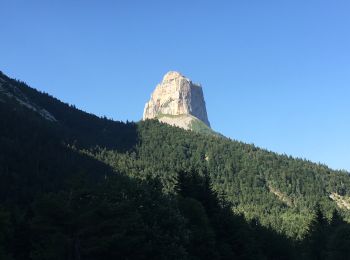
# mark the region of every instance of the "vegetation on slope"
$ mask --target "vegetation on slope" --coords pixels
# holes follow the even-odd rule
[[[350,217],[346,208],[340,209],[329,196],[336,193],[345,198],[350,195],[348,173],[334,171],[324,166],[259,149],[253,146],[215,136],[204,135],[161,124],[152,120],[137,124],[116,122],[85,113],[54,98],[30,88],[23,83],[12,80],[1,74],[0,78],[8,84],[17,88],[39,107],[44,108],[57,118],[57,122],[50,121],[7,96],[0,96],[0,248],[0,259],[147,259],[151,258],[168,259],[332,259],[345,259],[349,254],[350,227],[344,220]]]
[[[318,203],[324,213],[329,219],[337,206],[328,196],[334,191],[345,195],[349,193],[350,179],[347,173],[334,171],[324,166],[259,149],[253,146],[219,137],[202,135],[167,126],[154,121],[147,121],[138,123],[139,143],[130,153],[120,153],[106,149],[97,150],[89,153],[96,158],[109,164],[116,170],[133,177],[143,179],[147,176],[162,180],[165,192],[172,192],[175,185],[177,173],[184,170],[189,172],[193,169],[208,172],[212,182],[214,190],[225,197],[232,205],[234,211],[245,215],[248,220],[258,219],[265,226],[294,238],[302,239],[306,234],[309,224],[312,220],[315,208]],[[282,200],[271,191],[271,187],[286,197]],[[344,217],[349,218],[349,212],[345,210],[340,212]],[[284,200],[293,201],[292,205]]]

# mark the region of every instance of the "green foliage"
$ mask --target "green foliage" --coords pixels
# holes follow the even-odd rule
[[[348,225],[341,225],[335,229],[329,240],[328,245],[328,256],[327,254],[328,259],[347,259],[350,255],[350,226]]]
[[[272,228],[293,238],[302,239],[305,235],[312,217],[314,206],[319,203],[325,215],[330,218],[333,211],[337,206],[329,197],[330,193],[338,191],[339,183],[343,183],[342,188],[343,195],[349,193],[350,181],[347,173],[334,171],[324,166],[259,149],[253,146],[215,136],[207,136],[194,133],[175,128],[151,120],[138,123],[138,145],[128,153],[122,153],[102,148],[86,151],[86,153],[112,166],[115,170],[132,177],[143,179],[148,177],[161,179],[165,192],[172,193],[176,184],[176,177],[178,172],[196,169],[201,172],[206,168],[212,181],[213,189],[219,193],[224,193],[226,200],[232,203],[234,211],[245,216],[249,220],[257,218],[264,226]],[[341,214],[345,217],[349,216],[349,212],[343,210]]]
[[[191,122],[191,127],[192,131],[199,133],[210,135],[218,135],[214,131],[203,122],[201,120],[195,119]]]
[[[349,224],[343,220],[350,218],[349,211],[337,209],[337,204],[328,197],[332,192],[344,196],[350,196],[350,178],[347,172],[333,171],[325,166],[260,149],[256,147],[215,135],[205,135],[176,128],[151,120],[136,124],[116,122],[85,113],[46,94],[42,94],[20,82],[8,78],[0,73],[1,85],[14,96],[0,94],[0,215],[0,259],[235,259],[345,259],[349,254]],[[37,108],[48,110],[58,121],[49,121],[33,110],[20,104],[14,95],[21,95],[31,101]]]
[[[11,236],[12,230],[10,218],[10,213],[1,207],[0,208],[0,259],[12,259],[12,258],[8,249],[8,243],[12,238]]]
[[[32,219],[33,247],[32,259],[122,259],[148,259],[155,255],[159,258],[174,259],[178,256],[182,258],[186,256],[183,245],[186,241],[184,220],[170,198],[168,198],[161,193],[157,184],[145,184],[130,180],[122,176],[112,176],[98,186],[86,187],[82,184],[70,191],[47,194],[36,202],[33,209],[35,217]]]

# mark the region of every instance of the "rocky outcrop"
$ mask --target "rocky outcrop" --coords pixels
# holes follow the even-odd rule
[[[335,201],[339,208],[346,209],[346,210],[350,210],[350,197],[348,196],[343,196],[337,193],[334,192],[329,195],[329,197],[334,201]]]
[[[144,109],[143,120],[156,118],[163,122],[181,127],[187,129],[192,129],[192,125],[198,120],[202,122],[208,127],[210,127],[205,104],[202,87],[199,85],[195,84],[190,80],[179,73],[180,72],[170,71],[164,76],[162,81],[156,88],[152,94],[149,102],[147,102]]]
[[[31,99],[26,96],[19,88],[10,83],[5,79],[1,78],[1,74],[0,76],[0,102],[7,102],[7,100],[16,100],[19,104],[28,108],[32,110],[37,113],[44,118],[50,121],[57,121],[54,116],[45,109],[38,106],[38,105],[31,101]]]

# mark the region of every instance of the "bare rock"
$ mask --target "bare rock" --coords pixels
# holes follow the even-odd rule
[[[162,81],[156,88],[152,94],[149,102],[147,102],[144,109],[143,120],[148,119],[158,119],[162,122],[177,126],[186,129],[192,129],[191,126],[194,120],[201,120],[206,126],[211,127],[208,119],[204,97],[202,88],[199,84],[194,84],[191,80],[185,77],[178,72],[170,71],[164,76]]]

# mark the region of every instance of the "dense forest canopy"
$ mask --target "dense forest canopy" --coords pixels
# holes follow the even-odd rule
[[[347,172],[335,171],[323,165],[278,154],[220,136],[193,132],[165,125],[153,120],[136,123],[124,123],[94,116],[29,87],[24,83],[0,75],[0,259],[219,259],[346,259],[350,254],[350,228],[348,222],[350,218],[350,177]]]

